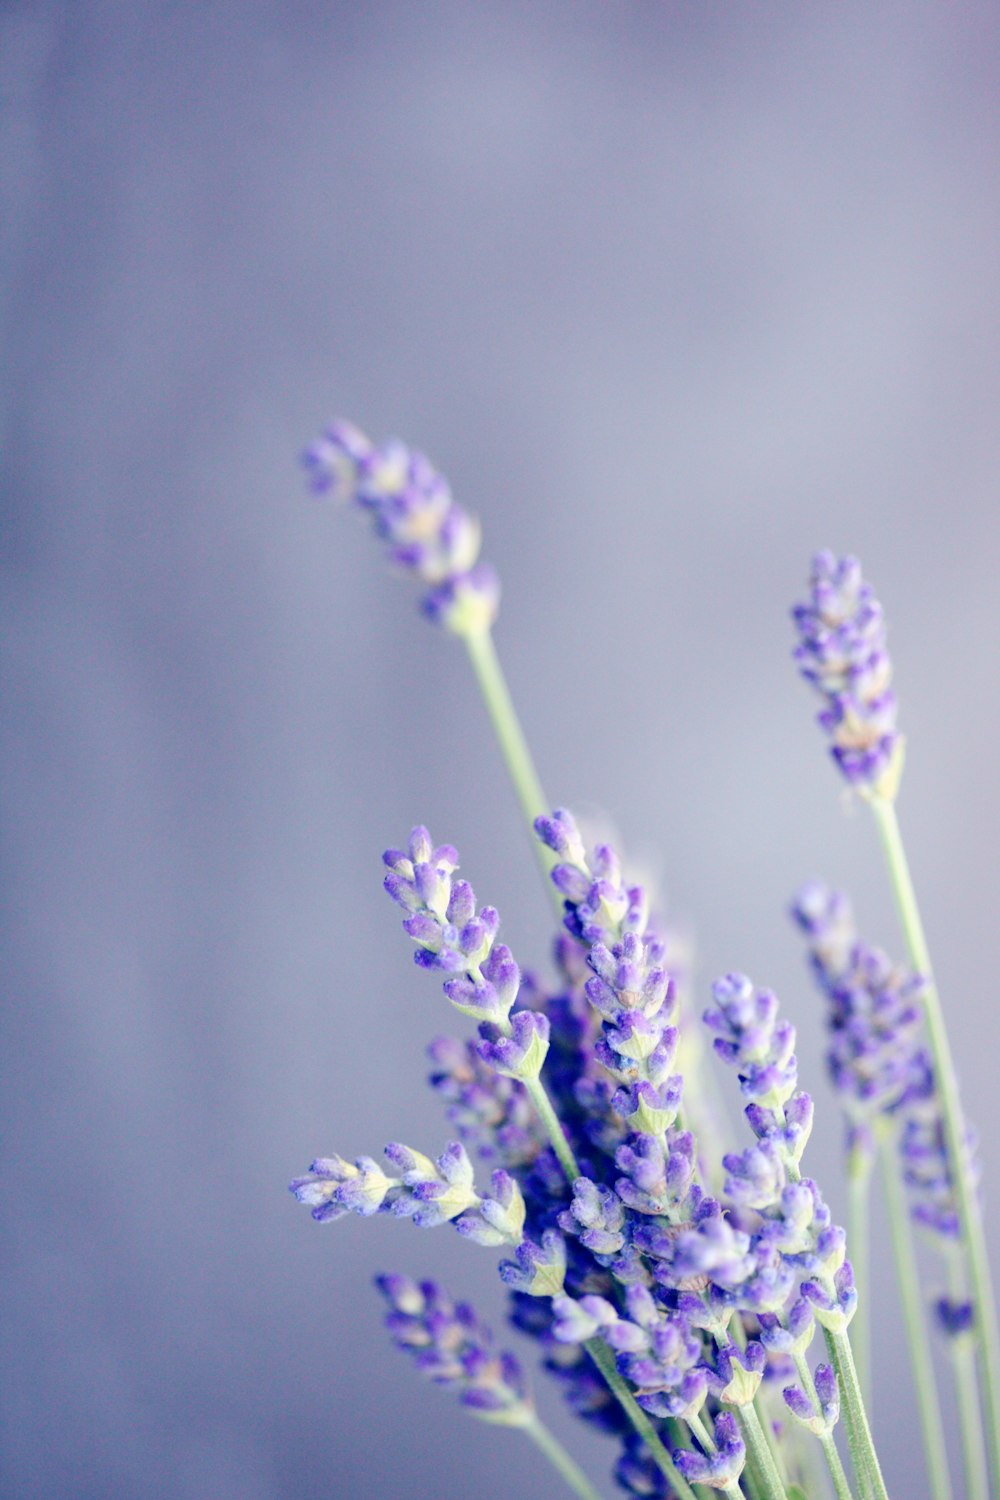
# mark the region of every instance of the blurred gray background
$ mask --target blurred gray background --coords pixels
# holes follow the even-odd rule
[[[790,656],[789,612],[817,546],[859,552],[886,605],[910,756],[901,804],[968,1105],[987,1148],[989,1220],[997,1237],[996,1044],[997,653],[1000,13],[990,4],[397,3],[8,3],[0,7],[3,343],[6,946],[2,1493],[32,1500],[554,1495],[558,1487],[522,1440],[465,1419],[387,1346],[372,1271],[437,1273],[499,1320],[503,1301],[490,1253],[389,1220],[316,1227],[285,1189],[315,1153],[377,1151],[392,1137],[437,1150],[448,1135],[423,1081],[425,1041],[465,1025],[418,970],[380,885],[380,852],[419,819],[457,845],[481,899],[496,902],[521,963],[546,966],[549,911],[459,646],[421,622],[362,521],[305,497],[297,454],[331,413],[423,446],[478,515],[506,590],[497,641],[551,798],[608,819],[696,931],[700,988],[733,966],[778,989],[799,1026],[802,1073],[820,1102],[810,1165],[841,1213],[840,1124],[823,1075],[820,1012],[784,909],[798,882],[814,873],[850,886],[865,931],[900,949],[869,818],[846,808]],[[880,1249],[875,1421],[893,1493],[923,1497],[906,1354]],[[543,1378],[539,1404],[610,1495],[612,1448],[570,1419]]]

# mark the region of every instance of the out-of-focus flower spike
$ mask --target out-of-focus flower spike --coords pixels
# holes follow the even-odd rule
[[[902,770],[903,738],[896,726],[896,701],[891,686],[892,668],[887,649],[883,612],[869,585],[863,581],[859,561],[824,551],[814,556],[810,581],[810,598],[791,611],[800,638],[794,654],[802,674],[825,700],[818,720],[831,742],[831,754],[850,785],[888,800],[895,796]]]
[[[422,1374],[453,1393],[470,1414],[491,1422],[509,1426],[528,1426],[534,1418],[533,1404],[524,1371],[513,1354],[495,1348],[492,1333],[467,1304],[457,1304],[433,1281],[418,1283],[401,1275],[382,1275],[375,1280],[389,1307],[385,1323],[397,1346],[412,1355]]]
[[[302,456],[312,492],[356,505],[371,514],[376,532],[386,545],[391,562],[417,577],[426,587],[422,608],[427,616],[463,636],[483,633],[494,622],[499,608],[500,584],[492,568],[478,560],[481,540],[479,523],[453,499],[447,482],[422,454],[395,439],[377,447],[350,422],[335,420]]]

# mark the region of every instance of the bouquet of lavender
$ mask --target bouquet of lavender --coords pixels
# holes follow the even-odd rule
[[[433,1041],[430,1078],[456,1137],[434,1155],[392,1142],[384,1169],[373,1157],[320,1157],[290,1188],[318,1222],[390,1212],[426,1229],[449,1224],[474,1245],[498,1251],[513,1324],[539,1341],[544,1364],[577,1414],[618,1438],[617,1482],[627,1494],[693,1500],[720,1489],[732,1500],[888,1500],[868,1415],[867,1205],[874,1163],[881,1163],[934,1500],[954,1494],[929,1340],[931,1321],[951,1349],[960,1415],[964,1490],[971,1500],[1000,1494],[995,1315],[977,1191],[976,1144],[962,1113],[949,1046],[894,807],[904,760],[881,609],[854,559],[818,554],[807,601],[794,609],[799,669],[824,700],[819,719],[838,769],[875,815],[907,943],[909,969],[858,938],[846,896],[813,883],[793,903],[828,1010],[829,1070],[844,1111],[851,1223],[839,1227],[805,1161],[814,1105],[799,1083],[794,1030],[773,993],[738,973],[719,978],[701,1018],[691,1013],[682,947],[608,844],[588,847],[572,815],[544,798],[493,647],[499,581],[479,556],[480,530],[424,456],[395,441],[377,447],[348,422],[335,422],[304,455],[313,490],[367,510],[393,561],[422,582],[424,611],[465,643],[556,910],[555,990],[543,990],[500,939],[500,916],[458,874],[459,854],[417,826],[403,847],[385,852],[385,890],[400,909],[417,965],[437,976],[449,1005],[476,1023],[474,1037]],[[577,1495],[592,1500],[599,1492],[540,1418],[521,1362],[498,1346],[475,1312],[434,1282],[380,1275],[390,1336],[472,1415],[526,1433]],[[748,1133],[738,1149],[726,1151],[702,1036],[737,1076]],[[949,1294],[925,1306],[911,1236],[924,1229],[948,1266]]]

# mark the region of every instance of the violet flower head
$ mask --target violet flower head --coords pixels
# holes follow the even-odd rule
[[[313,493],[354,504],[371,514],[375,530],[386,544],[391,561],[418,577],[429,588],[423,599],[424,613],[463,636],[490,628],[499,607],[499,583],[491,567],[478,561],[481,537],[478,521],[454,501],[447,483],[423,454],[393,439],[377,447],[349,421],[335,420],[305,452],[302,460]]]
[[[418,1369],[431,1381],[452,1392],[471,1415],[490,1422],[508,1426],[525,1426],[533,1420],[534,1410],[528,1384],[520,1363],[512,1353],[496,1349],[492,1333],[467,1303],[453,1301],[435,1281],[415,1282],[404,1275],[377,1276],[376,1283],[390,1307],[384,1323],[397,1346],[412,1356]]]
[[[564,899],[566,929],[584,949],[590,974],[583,987],[588,1001],[602,1019],[602,1035],[594,1047],[599,1061],[622,1085],[612,1100],[615,1110],[637,1131],[659,1133],[669,1128],[677,1114],[681,1093],[681,1079],[670,1072],[678,1038],[672,1023],[677,1009],[674,985],[665,964],[666,944],[650,922],[648,899],[641,885],[626,885],[619,858],[611,846],[599,845],[589,857],[570,813],[558,808],[552,815],[535,819],[537,837],[559,858],[551,877]]]
[[[705,1024],[715,1035],[714,1046],[718,1055],[737,1070],[742,1094],[750,1101],[744,1113],[759,1141],[771,1140],[779,1148],[784,1162],[796,1164],[801,1157],[812,1127],[813,1110],[811,1096],[797,1089],[798,1073],[795,1051],[796,1035],[794,1025],[780,1017],[778,999],[771,990],[757,990],[745,975],[734,973],[723,976],[712,986],[714,1004],[703,1014]]]
[[[896,725],[896,701],[891,686],[892,668],[887,649],[883,611],[870,586],[863,580],[859,562],[853,557],[838,558],[826,550],[813,557],[809,600],[791,610],[801,640],[793,653],[802,673],[825,701],[817,720],[831,740],[831,753],[850,785],[890,799],[894,795],[901,770],[903,741]]]

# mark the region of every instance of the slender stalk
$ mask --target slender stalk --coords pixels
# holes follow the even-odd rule
[[[582,1500],[601,1500],[601,1496],[569,1453],[536,1414],[522,1429],[536,1445],[561,1476],[572,1491]]]
[[[870,1410],[872,1393],[871,1366],[870,1291],[870,1188],[872,1165],[870,1153],[855,1150],[850,1153],[848,1176],[848,1242],[858,1296],[857,1311],[852,1321],[851,1340],[862,1389]]]
[[[572,1185],[580,1175],[580,1169],[560,1124],[558,1117],[541,1079],[525,1081],[525,1087],[537,1111],[568,1182]]]
[[[491,631],[487,630],[466,634],[463,638],[496,737],[546,883],[562,916],[562,901],[548,877],[556,859],[534,834],[534,819],[550,810],[511,696],[495,647]]]
[[[769,1493],[769,1500],[787,1500],[785,1485],[779,1472],[766,1434],[753,1403],[733,1407],[740,1426],[747,1452],[764,1481]]]
[[[687,1418],[692,1432],[706,1454],[711,1455],[717,1452],[717,1447],[711,1434],[699,1415],[693,1414]],[[742,1500],[742,1493],[738,1483],[731,1483],[724,1486],[716,1486],[731,1500]]]
[[[868,1500],[888,1500],[888,1495],[873,1442],[850,1344],[847,1333],[824,1330],[827,1349],[837,1374],[846,1416],[846,1426],[853,1467],[861,1490]]]
[[[672,1458],[657,1434],[648,1415],[638,1404],[623,1377],[619,1374],[612,1352],[600,1338],[593,1338],[585,1343],[585,1349],[601,1373],[638,1434],[645,1443],[657,1465],[673,1487],[680,1500],[696,1500],[693,1490],[674,1465]]]
[[[871,797],[871,805],[882,844],[912,964],[925,979],[924,1012],[935,1071],[956,1204],[967,1256],[976,1330],[980,1385],[988,1440],[994,1492],[1000,1496],[1000,1384],[996,1308],[981,1212],[975,1187],[966,1168],[966,1130],[952,1056],[940,1000],[934,981],[929,951],[894,804],[883,798]]]
[[[966,1334],[949,1338],[950,1352],[953,1365],[962,1439],[964,1470],[968,1500],[988,1500],[989,1493],[986,1460],[981,1427],[978,1418],[978,1397],[975,1367],[975,1351],[973,1342]],[[949,1291],[955,1301],[964,1301],[967,1295],[963,1258],[957,1247],[953,1247],[949,1259]]]
[[[927,1329],[925,1301],[920,1288],[919,1275],[905,1196],[899,1174],[898,1157],[884,1131],[878,1145],[886,1197],[900,1299],[908,1339],[912,1371],[920,1415],[927,1469],[933,1500],[951,1500],[952,1493],[944,1428],[934,1370],[934,1354]]]
[[[817,1434],[824,1453],[837,1496],[837,1500],[853,1500],[848,1480],[832,1435],[829,1431]],[[818,1411],[819,1403],[811,1370],[803,1353],[794,1356],[797,1371],[804,1391]]]

